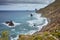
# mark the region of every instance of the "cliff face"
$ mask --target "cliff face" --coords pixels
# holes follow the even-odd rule
[[[45,27],[42,28],[41,32],[45,31],[49,31],[53,28],[56,28],[60,26],[60,0],[56,0],[55,2],[42,9],[37,11],[39,12],[37,13],[42,13],[43,15],[51,20],[49,24]]]

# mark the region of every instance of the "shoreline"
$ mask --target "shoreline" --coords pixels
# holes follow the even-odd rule
[[[46,25],[42,26],[42,28],[38,31],[32,34],[32,35],[36,34],[40,32],[45,28],[47,27],[45,26],[49,25],[51,20],[47,18],[46,19],[48,23],[46,24],[45,22]],[[45,17],[43,15],[40,16]],[[39,27],[41,27],[40,25]]]
[[[41,25],[35,26],[38,27],[38,30],[34,30],[30,31],[29,32],[24,34],[25,35],[32,35],[39,31],[50,22],[47,22],[50,20],[45,17],[41,15],[43,14],[39,14],[35,13],[39,16],[41,17],[38,17],[36,21],[41,19],[39,18],[42,17],[40,18],[45,19],[45,23]],[[20,35],[21,35],[21,34],[20,33]]]
[[[42,28],[39,32],[35,33],[35,34],[46,31],[49,31],[49,28],[50,30],[53,25],[53,23],[56,23],[55,21],[59,21],[55,19],[59,19],[59,16],[57,15],[60,15],[59,13],[60,9],[60,5],[57,4],[60,4],[60,0],[56,0],[56,1],[44,8],[37,11],[39,12],[36,13],[42,13],[43,16],[51,20],[49,24]],[[55,25],[56,25],[57,24],[55,24]]]
[[[36,15],[36,18],[38,18],[38,20],[37,21],[33,21],[36,22],[36,25],[38,23],[39,25],[36,26],[34,26],[37,27],[39,30],[31,30],[31,32],[29,31],[27,34],[20,34],[20,33],[17,36],[13,38],[13,37],[11,37],[11,40],[22,40],[23,39],[23,40],[32,40],[33,39],[34,40],[35,38],[38,38],[36,40],[38,39],[39,40],[39,37],[45,40],[48,40],[50,38],[53,37],[54,39],[59,40],[60,39],[60,37],[59,37],[60,35],[58,35],[57,33],[60,33],[59,29],[60,30],[60,0],[57,0],[51,4],[44,8],[42,8],[43,9],[37,10],[37,12],[36,12],[39,15],[39,14],[42,14],[41,17],[40,16],[37,17]],[[45,21],[43,21],[43,25],[39,24],[41,21],[38,21],[38,20],[42,20],[40,18],[42,17],[42,18],[46,18]],[[56,33],[55,35],[51,33]],[[29,32],[31,33],[29,34]],[[48,22],[48,23],[45,23]],[[47,21],[45,22],[45,21]],[[15,30],[13,29],[13,30]],[[58,32],[56,33],[56,32]],[[30,35],[30,34],[32,34]],[[57,34],[57,36],[56,35]],[[59,39],[58,38],[59,37]],[[30,21],[31,22],[31,21]],[[24,29],[25,30],[25,29]],[[5,37],[6,37],[6,36]],[[45,39],[46,38],[46,39]]]
[[[37,34],[40,32],[44,32],[43,31],[49,24],[50,26],[51,20],[51,19],[47,17],[42,13],[44,12],[40,12],[38,11],[42,10],[55,2],[56,2],[56,0],[54,0],[54,2],[53,2],[47,6],[39,10],[38,9],[36,13],[41,14],[43,14],[40,16],[45,17],[46,17],[48,22],[48,24],[42,27],[42,29],[32,34],[32,35]]]
[[[21,35],[19,36],[19,39],[21,39],[24,38],[24,40],[26,39],[28,39],[28,40],[31,39],[31,37],[33,37],[32,39],[36,37],[39,37],[40,34],[40,37],[44,36],[44,37],[43,37],[42,40],[43,38],[46,38],[45,36],[46,35],[46,36],[52,35],[52,36],[54,39],[58,39],[58,38],[55,37],[55,36],[52,35],[52,34],[50,34],[52,32],[54,33],[54,31],[57,31],[53,29],[60,28],[60,0],[57,0],[53,3],[42,9],[39,10],[39,9],[37,13],[39,13],[39,14],[42,13],[44,17],[48,18],[49,19],[49,22],[48,25],[44,26],[45,27],[40,30],[40,31],[35,32],[34,34],[31,35]],[[51,36],[49,38],[47,37],[47,40],[48,40],[49,38],[51,38]],[[44,33],[45,33],[45,34]],[[57,35],[58,36],[58,35]],[[59,39],[60,39],[60,38]],[[46,39],[45,40],[46,40]]]

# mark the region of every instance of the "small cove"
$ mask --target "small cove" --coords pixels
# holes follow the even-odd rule
[[[0,9],[1,11],[0,11],[0,34],[2,31],[7,30],[10,32],[10,37],[14,38],[17,37],[17,35],[20,35],[20,34],[25,34],[26,36],[28,34],[32,35],[34,33],[38,31],[41,30],[42,27],[48,24],[48,21],[47,18],[41,16],[42,14],[40,13],[40,14],[37,14],[37,13],[36,14],[34,10],[35,10],[35,8],[37,9],[40,9],[46,7],[48,4],[37,4],[35,5],[35,4],[23,4],[23,5],[22,4],[12,4],[12,5],[5,5],[5,6],[4,5],[0,6],[1,9]],[[11,20],[14,21],[15,23],[20,23],[20,25],[17,25],[15,27],[11,27],[11,29],[10,27],[1,23],[4,23],[5,21],[10,21]],[[30,16],[31,14],[33,14],[33,17]],[[21,11],[16,11],[17,9]],[[16,9],[12,9],[12,8],[16,8]],[[21,9],[18,8],[21,7]],[[32,12],[32,9],[34,9]],[[11,10],[14,10],[14,11],[11,11]],[[16,5],[18,6],[17,8]],[[28,5],[27,7],[26,5]],[[31,7],[29,5],[31,5]],[[18,5],[21,5],[21,6]],[[25,6],[22,6],[25,5]],[[36,6],[36,7],[33,6]],[[12,39],[15,40],[15,39]],[[4,8],[5,7],[5,9]],[[11,8],[9,9],[9,8]],[[23,9],[25,9],[23,10]],[[7,11],[7,10],[9,10]],[[26,10],[24,11],[24,10]],[[29,11],[29,10],[31,10]],[[3,9],[2,8],[3,8]],[[5,9],[6,9],[6,10]],[[5,10],[5,11],[4,10]],[[35,25],[35,26],[34,25]]]

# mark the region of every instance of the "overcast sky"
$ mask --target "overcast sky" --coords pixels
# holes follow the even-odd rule
[[[11,3],[48,3],[52,1],[53,0],[0,0],[0,4]]]
[[[55,1],[53,0],[0,0],[0,10],[33,10],[43,8],[53,2]],[[20,3],[25,3],[23,4],[22,4]],[[26,3],[28,4],[24,4]],[[30,4],[31,2],[32,4]],[[33,4],[33,3],[34,3],[35,4]],[[8,4],[8,5],[7,6],[7,4]]]

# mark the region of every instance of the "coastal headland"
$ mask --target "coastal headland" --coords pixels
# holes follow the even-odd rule
[[[38,10],[38,13],[42,13],[42,15],[51,20],[47,26],[42,28],[43,29],[39,32],[47,31],[50,31],[51,30],[55,27],[56,29],[60,24],[60,20],[59,22],[60,18],[60,0],[56,0],[56,1],[46,7],[42,9]]]
[[[26,40],[60,40],[60,0],[54,0],[56,1],[46,7],[37,11],[37,13],[42,13],[43,16],[50,20],[48,24],[41,29],[41,30],[37,32],[32,35],[20,35],[18,40],[23,40],[21,39]]]
[[[31,35],[19,35],[17,39],[15,38],[14,40],[16,39],[17,40],[60,40],[60,0],[54,0],[56,1],[52,3],[46,7],[37,11],[37,13],[42,13],[43,16],[50,20],[48,24],[45,26],[39,31]],[[5,32],[2,32],[2,38],[0,38],[0,40],[10,40],[8,39],[9,35],[8,37],[6,30]]]

